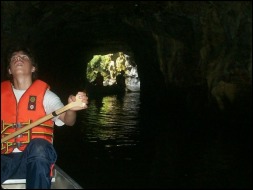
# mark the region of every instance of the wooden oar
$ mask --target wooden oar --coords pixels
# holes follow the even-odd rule
[[[1,139],[1,143],[2,143],[30,129],[50,119],[61,114],[62,113],[74,107],[84,107],[85,105],[77,95],[76,97],[76,101],[74,102],[72,102],[61,108],[53,112],[52,113],[45,116],[30,124],[24,127],[5,137]]]

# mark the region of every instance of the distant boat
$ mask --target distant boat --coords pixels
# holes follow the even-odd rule
[[[125,88],[126,87],[122,86],[116,84],[104,86],[101,86],[95,85],[91,83],[86,83],[86,90],[89,95],[95,95],[93,96],[102,95],[109,95],[121,93],[125,92]]]
[[[59,166],[55,165],[54,174],[51,185],[51,189],[83,189],[80,185],[67,174],[62,170]],[[26,179],[8,179],[10,180],[6,180],[1,186],[2,189],[26,189]]]

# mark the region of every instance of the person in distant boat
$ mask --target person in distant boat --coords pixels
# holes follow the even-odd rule
[[[101,73],[102,72],[98,72],[95,80],[93,83],[94,85],[102,87],[103,85],[104,78]]]
[[[125,89],[126,86],[125,81],[125,72],[124,71],[120,71],[122,72],[116,76],[116,81],[117,85],[119,88],[120,89]]]
[[[57,155],[53,145],[53,133],[54,125],[61,126],[65,125],[70,126],[74,126],[76,119],[76,111],[87,109],[88,98],[85,92],[78,92],[75,97],[73,94],[68,97],[68,103],[76,102],[76,96],[84,106],[75,106],[62,113],[57,115],[55,111],[65,106],[58,96],[50,90],[50,86],[44,81],[37,79],[37,70],[38,68],[33,55],[29,48],[17,47],[11,49],[8,55],[8,70],[9,80],[1,81],[1,139],[33,122],[52,113],[54,117],[25,132],[14,137],[4,142],[1,141],[1,184],[8,179],[26,179],[26,189],[51,189],[52,170],[57,159]]]

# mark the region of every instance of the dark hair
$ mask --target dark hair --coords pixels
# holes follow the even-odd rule
[[[17,52],[21,51],[26,55],[28,56],[32,64],[35,68],[35,70],[32,74],[32,79],[33,81],[37,79],[38,77],[38,66],[36,60],[35,62],[35,57],[33,53],[29,47],[25,47],[20,45],[16,45],[16,46],[11,47],[7,53],[7,71],[8,71],[8,70],[10,67],[11,58],[15,52]],[[10,80],[12,81],[13,79],[11,74],[8,73],[10,72],[7,72]]]

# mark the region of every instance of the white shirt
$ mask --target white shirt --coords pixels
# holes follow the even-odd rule
[[[59,109],[63,107],[64,106],[59,97],[54,93],[50,90],[48,89],[45,94],[44,96],[43,103],[45,110],[45,111],[47,115],[53,112],[54,111]],[[25,92],[25,90],[18,90],[14,88],[13,87],[13,91],[15,95],[17,101],[18,103],[20,99]],[[60,126],[64,125],[64,121],[63,123],[59,118],[59,116],[57,116],[51,119],[54,121],[55,125]],[[12,151],[15,152],[19,152],[21,151],[17,148],[16,148]]]

